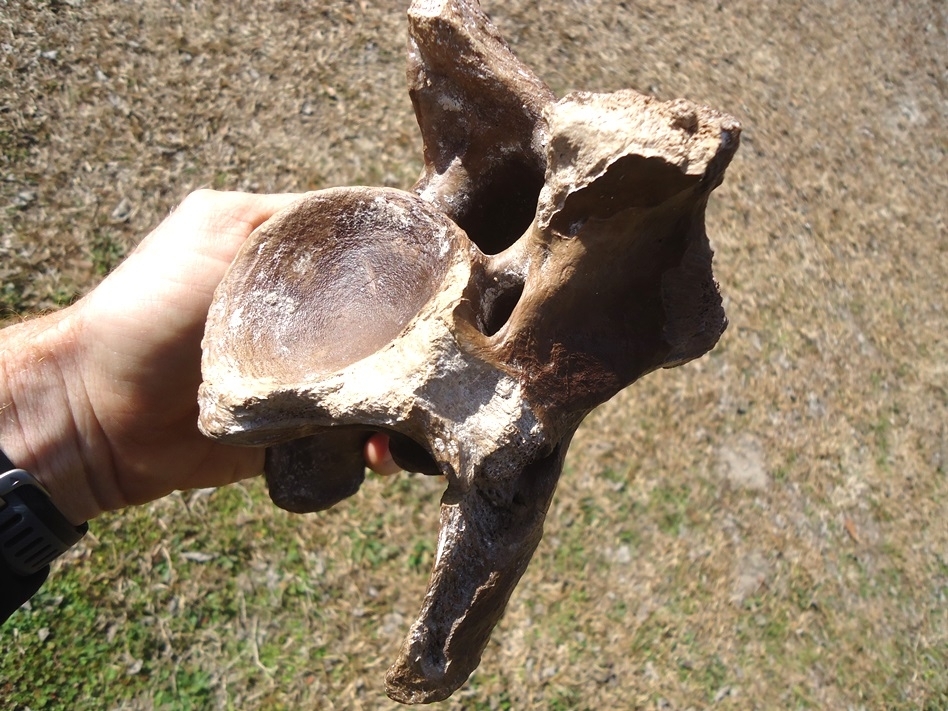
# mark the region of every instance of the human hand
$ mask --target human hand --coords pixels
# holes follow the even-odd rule
[[[214,290],[246,237],[273,214],[297,200],[299,194],[258,195],[201,190],[190,195],[111,275],[82,300],[62,311],[0,331],[0,446],[17,465],[32,472],[50,491],[55,504],[76,524],[102,512],[159,498],[173,490],[224,485],[263,472],[263,450],[222,445],[202,436],[197,427],[197,392],[200,381],[201,338]],[[384,435],[375,435],[365,446],[367,465],[381,473],[396,472]]]

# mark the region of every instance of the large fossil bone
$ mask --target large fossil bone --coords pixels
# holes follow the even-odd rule
[[[575,93],[557,101],[545,84],[514,56],[474,0],[415,0],[410,9],[409,89],[424,141],[425,171],[411,192],[371,187],[335,188],[314,193],[261,226],[246,243],[216,293],[205,335],[200,425],[207,435],[232,443],[267,447],[266,476],[274,502],[294,512],[319,511],[356,492],[363,479],[362,445],[372,431],[390,432],[393,454],[408,469],[445,475],[437,559],[423,606],[386,681],[389,695],[405,703],[430,702],[448,697],[470,675],[537,545],[570,439],[586,413],[650,370],[681,364],[712,349],[726,325],[704,226],[704,207],[738,145],[740,125],[725,114],[684,101],[663,103],[631,90],[608,94]]]

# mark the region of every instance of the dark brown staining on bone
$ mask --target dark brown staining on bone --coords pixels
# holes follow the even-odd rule
[[[552,220],[572,225],[573,236],[551,242],[549,262],[552,270],[575,275],[561,282],[527,281],[525,301],[513,317],[517,327],[504,344],[505,360],[519,363],[536,401],[553,413],[574,412],[578,418],[648,372],[680,357],[693,357],[701,345],[707,350],[723,329],[720,299],[710,274],[710,256],[703,221],[704,199],[694,194],[701,182],[663,161],[639,158],[626,164],[656,174],[653,181],[631,178],[628,185],[640,189],[620,196],[621,201],[662,202],[643,209],[636,206],[619,209],[610,191],[596,191],[598,181],[584,191],[590,191],[572,206],[567,199],[565,209]],[[687,318],[688,326],[678,326],[672,321]],[[692,294],[696,281],[702,296]],[[596,216],[582,221],[583,213]]]
[[[531,223],[544,180],[545,160],[534,139],[544,108],[555,100],[550,88],[515,56],[476,2],[444,3],[438,16],[431,16],[435,3],[416,3],[409,11],[410,41],[409,92],[424,142],[425,171],[414,190],[428,199],[427,188],[435,183],[439,188],[433,202],[461,227],[484,254],[498,254],[519,239]]]
[[[390,669],[386,678],[389,696],[405,703],[430,703],[444,699],[465,681],[478,664],[489,638],[542,536],[542,523],[554,492],[569,441],[567,437],[550,451],[525,465],[519,477],[490,483],[482,481],[474,482],[470,496],[459,496],[455,504],[442,509],[442,529],[448,536],[432,579],[438,595],[427,595],[422,613],[403,649],[398,663]],[[445,522],[452,518],[464,523],[459,526]]]
[[[356,493],[364,479],[365,466],[362,449],[371,432],[363,429],[333,428],[315,435],[291,441],[268,448],[265,457],[265,473],[271,498],[276,505],[295,513],[307,513],[326,509]]]

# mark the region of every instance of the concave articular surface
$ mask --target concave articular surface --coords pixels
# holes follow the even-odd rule
[[[410,191],[371,187],[334,188],[311,194],[261,226],[243,247],[215,296],[206,327],[199,423],[206,435],[229,443],[267,447],[265,472],[272,500],[292,512],[322,510],[357,492],[364,475],[362,444],[375,431],[390,433],[394,457],[407,469],[446,476],[436,561],[419,614],[385,680],[389,696],[404,703],[444,700],[471,675],[537,545],[571,437],[587,413],[647,372],[687,362],[711,350],[726,326],[704,225],[705,204],[738,146],[740,125],[725,114],[684,101],[661,102],[630,89],[610,94],[574,93],[560,99],[513,54],[474,0],[418,0],[410,6],[409,91],[422,133],[425,169]]]

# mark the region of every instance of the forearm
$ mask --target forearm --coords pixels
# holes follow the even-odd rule
[[[110,466],[103,436],[84,391],[77,365],[77,332],[75,307],[0,329],[0,448],[17,467],[27,470],[47,488],[56,507],[75,525],[97,516],[104,508],[90,472],[96,471],[98,476],[107,475]]]
[[[299,199],[298,195],[256,195],[200,191],[189,196],[105,281],[79,302],[62,311],[0,330],[0,447],[17,466],[30,472],[49,490],[53,502],[74,525],[89,520],[100,513],[154,500],[176,490],[225,485],[263,472],[264,449],[222,445],[203,436],[197,426],[197,394],[201,379],[201,337],[214,290],[249,234],[276,212]],[[396,471],[383,436],[367,445],[368,463],[379,472]]]

